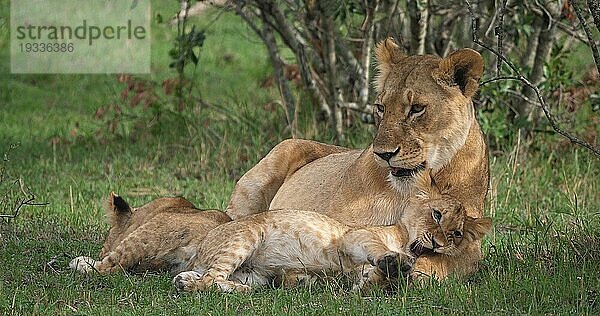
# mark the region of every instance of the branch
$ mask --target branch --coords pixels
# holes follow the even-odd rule
[[[268,24],[263,23],[263,40],[266,44],[270,59],[273,66],[278,85],[284,106],[287,122],[293,138],[296,138],[296,124],[295,115],[296,109],[295,107],[296,103],[284,74],[284,64],[280,56],[273,30]],[[261,14],[262,18],[266,20],[267,19],[263,11]]]
[[[479,40],[476,22],[476,18],[471,6],[469,0],[465,0],[471,19],[472,25],[471,24],[472,32],[473,42],[489,51],[502,61],[506,63],[513,72],[516,75],[511,77],[504,76],[487,80],[481,83],[480,86],[493,82],[501,80],[517,80],[524,84],[528,87],[533,90],[547,119],[554,130],[559,134],[570,140],[573,143],[575,143],[593,152],[596,156],[600,157],[600,149],[591,144],[572,135],[559,127],[555,119],[551,114],[549,109],[539,89],[526,78],[522,75],[515,65],[494,49]]]
[[[373,112],[372,105],[367,104],[364,107],[355,102],[344,102],[339,105],[342,108],[348,109],[354,111],[367,114],[372,114]]]
[[[588,46],[590,45],[588,39],[582,35],[577,32],[572,30],[568,26],[563,23],[559,21],[555,21],[555,25],[562,31],[564,32]]]
[[[508,0],[503,0],[502,6],[500,9],[498,17],[498,22],[496,27],[495,28],[495,33],[497,37],[497,49],[500,54],[503,55],[504,50],[503,49],[503,45],[504,31],[503,27],[504,19],[504,14],[506,10],[506,7]],[[497,65],[496,75],[500,77],[502,62],[498,59],[497,58],[496,67]]]
[[[41,206],[48,205],[48,203],[38,203],[34,202],[35,200],[35,195],[32,193],[27,193],[21,177],[13,182],[12,186],[19,185],[20,192],[26,197],[22,199],[17,203],[16,203],[13,209],[12,214],[0,214],[0,218],[14,219],[18,216],[20,209],[24,206]],[[8,191],[5,195],[4,200],[7,200],[8,196]]]
[[[326,99],[317,82],[319,78],[313,70],[311,66],[305,50],[305,46],[293,36],[294,31],[286,25],[280,25],[272,20],[273,16],[272,11],[278,9],[268,6],[271,4],[264,1],[255,1],[255,5],[259,6],[255,9],[261,13],[263,23],[274,29],[281,37],[284,42],[290,49],[295,56],[300,68],[301,75],[304,85],[312,94],[314,98],[318,100],[321,109],[328,117],[332,114]],[[250,27],[254,32],[260,36],[264,43],[268,46],[268,40],[260,29],[244,11],[244,7],[250,7],[247,2],[237,1],[235,8],[236,12]],[[282,28],[286,30],[285,33],[287,37],[282,33]]]
[[[582,15],[581,11],[575,1],[569,0],[569,2],[575,11],[577,16],[580,21],[583,28],[588,39],[588,45],[592,51],[592,52],[598,72],[600,73],[600,54],[597,46],[593,38],[590,30],[585,19]]]
[[[555,24],[557,28],[585,44],[588,45],[588,39],[583,35],[579,33],[564,23],[558,20],[552,19],[551,23]],[[529,6],[525,7],[539,17],[548,17],[547,10],[545,11],[539,8],[545,8],[539,4],[533,6]]]

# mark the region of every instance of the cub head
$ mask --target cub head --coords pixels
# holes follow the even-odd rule
[[[406,219],[406,223],[414,224],[408,229],[411,235],[411,250],[416,256],[428,251],[454,256],[460,252],[460,246],[465,238],[468,242],[480,239],[492,229],[492,222],[490,218],[474,218],[466,215],[465,208],[458,200],[439,189],[436,185],[431,175],[431,169],[428,169],[417,176],[416,182],[417,190],[415,205],[412,219]]]
[[[184,209],[190,212],[198,211],[192,203],[180,197],[165,197],[156,199],[140,207],[131,207],[122,197],[117,195],[113,191],[109,195],[105,208],[110,224],[110,230],[104,242],[103,247],[100,253],[100,259],[110,252],[119,243],[134,229],[145,223],[148,219],[161,212],[167,212],[171,209],[176,209],[180,212]]]
[[[375,101],[374,112],[376,132],[373,142],[374,157],[378,164],[389,169],[392,185],[399,189],[420,170],[426,167],[436,171],[449,163],[459,149],[465,144],[471,125],[475,121],[474,110],[471,99],[478,89],[478,83],[483,71],[483,60],[479,53],[470,49],[461,49],[444,58],[431,55],[408,56],[389,38],[376,45],[376,57],[379,69],[375,82],[378,95]]]

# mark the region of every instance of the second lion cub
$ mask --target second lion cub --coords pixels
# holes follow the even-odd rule
[[[214,285],[222,291],[248,292],[253,285],[268,285],[278,278],[287,281],[328,272],[357,271],[363,266],[369,273],[360,273],[355,288],[376,280],[382,272],[387,277],[397,277],[400,271],[406,275],[411,269],[415,258],[426,251],[432,251],[448,255],[458,255],[462,239],[473,240],[482,238],[491,228],[491,219],[466,217],[464,207],[454,198],[441,192],[432,182],[430,171],[422,173],[417,179],[418,192],[403,216],[403,224],[388,226],[353,228],[316,212],[287,210],[268,211],[223,224],[208,233],[198,246],[198,252],[189,265],[192,270],[179,273],[173,280],[178,289],[186,291],[202,291]]]
[[[199,210],[189,201],[180,197],[165,197],[159,198],[139,207],[132,207],[121,197],[111,192],[108,199],[106,207],[106,213],[110,221],[111,227],[106,237],[98,260],[84,256],[74,258],[68,266],[82,273],[97,272],[101,274],[107,274],[125,270],[136,272],[166,270],[176,274],[184,270],[191,258],[196,252],[196,245],[211,229],[231,220],[227,214],[216,210]]]

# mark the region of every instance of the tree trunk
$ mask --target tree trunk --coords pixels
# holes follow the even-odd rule
[[[594,23],[598,31],[600,31],[600,2],[597,0],[587,0],[587,3],[594,21]]]
[[[544,80],[543,73],[544,66],[549,59],[556,32],[556,27],[554,23],[550,23],[546,15],[542,18],[537,19],[538,23],[536,28],[540,29],[531,72],[529,76],[529,80],[533,85],[537,86]],[[535,128],[535,124],[537,104],[537,97],[534,91],[527,87],[523,87],[522,93],[525,97],[520,99],[516,106],[517,115],[519,120],[527,125],[519,129],[525,140],[530,139],[531,131]],[[546,8],[553,17],[558,16],[560,5],[552,5],[548,4]]]
[[[335,34],[334,36],[335,28],[334,21],[329,17],[323,15],[323,27],[324,47],[323,51],[327,82],[328,94],[328,102],[333,110],[332,121],[332,127],[337,141],[341,140],[343,136],[343,118],[341,104],[341,90],[339,86],[336,65]]]
[[[410,30],[411,34],[410,43],[410,47],[411,53],[420,55],[425,53],[425,42],[427,29],[428,11],[428,4],[426,0],[407,0],[407,6],[408,12],[410,19]]]
[[[285,110],[287,122],[293,138],[296,138],[297,128],[295,119],[296,107],[295,99],[290,89],[288,82],[285,77],[284,70],[284,64],[280,57],[279,52],[272,27],[268,23],[263,23],[263,40],[266,45],[271,63],[273,67],[279,90],[282,97],[282,102]]]
[[[544,26],[540,27],[538,20],[540,20],[540,17],[536,17],[534,25],[536,25],[533,32],[530,38],[533,40],[528,40],[526,48],[523,54],[520,59],[520,65],[531,69],[533,66],[535,55],[537,48],[538,44],[538,40],[540,32],[543,27]]]

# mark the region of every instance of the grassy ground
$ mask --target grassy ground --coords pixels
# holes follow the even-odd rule
[[[492,179],[486,215],[493,216],[496,230],[484,242],[485,259],[479,272],[465,282],[453,280],[405,288],[394,294],[373,293],[366,297],[350,294],[342,284],[329,283],[309,289],[283,290],[261,290],[249,295],[226,295],[217,293],[181,294],[174,289],[167,274],[93,276],[81,276],[65,268],[72,257],[97,254],[108,226],[103,214],[102,202],[110,191],[118,192],[136,205],[163,195],[181,194],[201,207],[223,208],[237,179],[266,153],[275,144],[290,135],[284,126],[284,111],[272,102],[277,99],[277,90],[259,88],[260,81],[270,73],[264,51],[258,40],[233,15],[226,15],[208,29],[206,47],[202,54],[197,87],[214,107],[195,107],[188,116],[166,111],[158,124],[143,121],[148,110],[125,108],[130,116],[120,122],[117,136],[106,131],[106,120],[93,119],[96,108],[119,102],[122,86],[110,75],[9,75],[7,33],[0,22],[0,77],[0,152],[6,152],[11,144],[19,143],[5,163],[11,175],[19,174],[41,202],[47,202],[49,206],[24,208],[14,221],[0,223],[0,313],[11,315],[36,314],[355,314],[435,314],[439,313],[500,314],[600,314],[600,194],[600,161],[587,153],[573,147],[552,146],[558,139],[549,135],[539,135],[537,150],[519,164],[516,159],[518,152],[508,150],[491,159]],[[153,75],[146,79],[160,80],[171,75],[166,54],[174,30],[162,23],[153,28]],[[315,113],[306,110],[300,114],[300,136],[325,141],[330,140],[322,125],[314,122]],[[360,147],[367,146],[372,130],[367,125],[350,132],[346,145]],[[167,16],[176,9],[172,6],[156,3],[153,9]],[[0,18],[8,16],[8,0],[0,0]],[[206,16],[199,23],[209,23]]]

